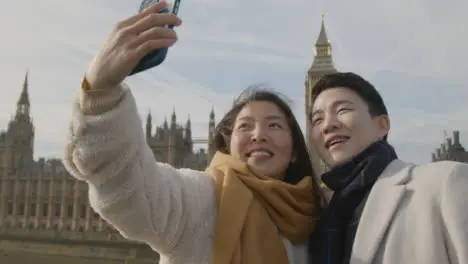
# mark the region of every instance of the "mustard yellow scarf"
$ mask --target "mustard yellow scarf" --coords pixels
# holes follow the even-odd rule
[[[213,177],[216,187],[216,194],[218,209],[218,214],[212,248],[211,264],[288,264],[287,254],[279,235],[279,232],[293,243],[306,243],[309,235],[315,228],[317,209],[314,202],[311,176],[305,177],[297,184],[293,185],[263,176],[253,174],[247,164],[229,155],[218,152],[214,156],[206,172]]]

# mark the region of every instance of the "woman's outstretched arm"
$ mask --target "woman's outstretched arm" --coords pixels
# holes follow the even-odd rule
[[[81,91],[75,103],[64,154],[64,163],[68,171],[75,177],[89,183],[89,197],[92,208],[119,231],[126,238],[147,243],[155,250],[162,254],[169,254],[176,248],[181,251],[181,246],[202,242],[193,240],[209,239],[212,230],[199,230],[205,228],[209,229],[214,227],[216,212],[216,203],[214,183],[204,172],[187,169],[176,169],[169,165],[157,162],[145,140],[142,123],[138,113],[135,101],[130,90],[120,85],[116,88],[103,90]],[[200,236],[195,234],[205,234]]]

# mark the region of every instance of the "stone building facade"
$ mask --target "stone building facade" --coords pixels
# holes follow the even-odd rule
[[[21,256],[36,253],[76,257],[92,258],[99,263],[112,263],[124,260],[128,263],[156,263],[159,257],[147,246],[126,240],[91,209],[88,199],[88,188],[86,183],[78,181],[69,175],[59,159],[46,159],[33,160],[35,128],[30,113],[31,106],[28,90],[28,74],[26,74],[22,90],[17,105],[16,113],[8,125],[7,130],[0,133],[0,263],[3,263],[1,255],[7,256],[22,250]],[[177,167],[183,166],[195,169],[203,169],[208,162],[211,151],[194,151],[193,145],[199,143],[209,143],[207,139],[194,142],[191,136],[190,120],[184,127],[176,123],[176,116],[173,112],[170,128],[166,123],[156,129],[156,133],[152,136],[151,115],[148,116],[146,127],[148,143],[159,161],[169,163]],[[213,132],[214,122],[214,112],[212,111],[209,122],[209,131]],[[53,263],[54,259],[49,259],[46,263]],[[72,258],[66,260],[74,262]]]
[[[436,150],[432,155],[432,161],[434,162],[446,160],[459,162],[468,163],[468,152],[462,145],[460,139],[460,133],[458,130],[454,130],[452,138],[448,137],[445,138],[445,142],[441,143],[440,147],[436,149]]]
[[[192,136],[191,121],[189,117],[184,126],[178,124],[175,109],[171,116],[170,126],[166,118],[161,126],[157,126],[153,131],[152,117],[150,112],[147,116],[145,129],[146,135],[146,139],[155,156],[156,160],[170,164],[177,168],[189,168],[201,170],[205,169],[213,154],[213,132],[215,128],[215,117],[214,110],[212,110],[209,116],[208,129],[208,137],[205,139],[194,139]],[[194,152],[194,146],[198,144],[206,145],[209,149],[201,148]]]

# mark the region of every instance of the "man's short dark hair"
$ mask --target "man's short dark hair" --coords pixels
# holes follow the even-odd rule
[[[344,88],[352,90],[356,93],[367,103],[371,117],[375,117],[384,115],[388,116],[388,112],[382,97],[375,87],[369,82],[360,76],[354,73],[350,72],[343,73],[335,73],[326,75],[323,77],[313,86],[311,94],[312,104],[314,103],[316,98],[323,92],[331,88]],[[311,113],[309,113],[309,121],[312,122]],[[387,134],[384,138],[384,140],[387,140]]]
[[[354,73],[348,72],[343,73],[335,73],[327,75],[323,77],[316,83],[312,89],[311,95],[312,103],[313,104],[315,100],[322,92],[331,88],[346,88],[351,90],[355,92],[367,103],[369,110],[370,115],[373,117],[384,115],[388,115],[388,112],[384,102],[380,94],[374,86],[369,82],[360,76]]]

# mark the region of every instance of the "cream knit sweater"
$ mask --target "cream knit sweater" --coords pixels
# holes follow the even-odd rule
[[[81,91],[75,103],[64,155],[64,163],[68,171],[75,177],[89,183],[89,199],[93,209],[128,239],[146,243],[161,255],[161,264],[210,264],[211,246],[217,212],[214,182],[204,172],[187,169],[176,169],[167,164],[157,162],[146,142],[135,101],[129,89],[120,86],[110,90],[85,93]],[[308,264],[308,253],[306,245],[292,245],[288,240],[283,239],[291,264]]]

